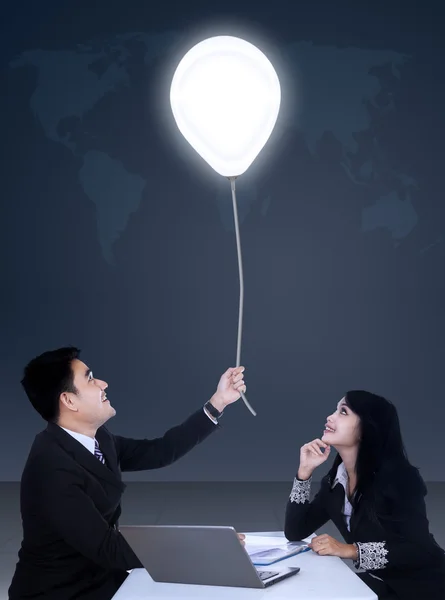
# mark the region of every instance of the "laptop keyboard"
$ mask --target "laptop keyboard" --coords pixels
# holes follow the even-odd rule
[[[279,574],[278,573],[278,572],[258,570],[258,574],[259,574],[261,580],[263,581],[272,577]]]

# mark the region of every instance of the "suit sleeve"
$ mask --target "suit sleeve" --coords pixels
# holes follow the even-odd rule
[[[161,468],[170,465],[182,457],[211,434],[221,427],[209,419],[202,408],[189,417],[185,422],[170,429],[162,437],[154,439],[134,439],[113,435],[118,459],[122,471],[137,471]]]
[[[425,503],[426,487],[417,469],[411,467],[402,469],[397,473],[393,473],[391,478],[386,478],[380,483],[382,495],[386,505],[386,513],[380,521],[382,526],[387,531],[384,539],[376,541],[360,541],[356,542],[359,557],[355,564],[359,568],[369,571],[390,568],[402,569],[429,566],[434,559],[438,549],[430,535]]]
[[[326,483],[325,479],[322,480],[321,487],[311,502],[310,499],[312,477],[307,480],[300,480],[295,477],[291,493],[286,507],[284,531],[286,538],[290,541],[299,541],[309,536],[326,523],[330,518],[325,506]]]
[[[41,477],[38,491],[43,518],[52,530],[71,547],[100,566],[111,569],[128,570],[142,567],[140,562],[120,532],[108,524],[84,490],[82,477],[65,468],[58,468],[47,472]]]

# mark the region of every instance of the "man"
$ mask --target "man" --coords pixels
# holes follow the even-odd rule
[[[121,511],[121,497],[125,488],[120,471],[135,471],[159,468],[172,464],[219,428],[218,419],[226,406],[236,401],[246,388],[243,378],[243,367],[229,369],[223,374],[212,398],[183,423],[167,431],[162,438],[137,440],[114,435],[103,426],[116,413],[107,396],[107,383],[95,377],[90,369],[79,359],[80,351],[72,346],[47,352],[33,359],[25,368],[22,384],[31,404],[48,423],[46,429],[37,435],[30,451],[21,480],[21,511],[23,527],[23,539],[15,572],[9,591],[9,600],[39,599],[52,600],[109,600],[127,577],[128,570],[142,566],[118,530],[118,521]]]

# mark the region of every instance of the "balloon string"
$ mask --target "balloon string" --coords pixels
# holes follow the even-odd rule
[[[244,292],[244,285],[243,270],[241,248],[239,226],[235,183],[236,177],[229,177],[229,179],[231,186],[233,205],[236,240],[238,260],[239,276],[240,287],[239,306],[238,332],[237,341],[236,367],[240,367],[242,334],[243,316]],[[241,392],[241,396],[246,406],[253,416],[257,414],[251,406],[243,392]]]

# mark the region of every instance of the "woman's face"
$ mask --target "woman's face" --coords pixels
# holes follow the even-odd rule
[[[360,431],[360,418],[346,405],[344,397],[338,404],[335,412],[328,417],[323,434],[322,441],[336,448],[341,447],[352,447],[357,445],[359,441]]]

